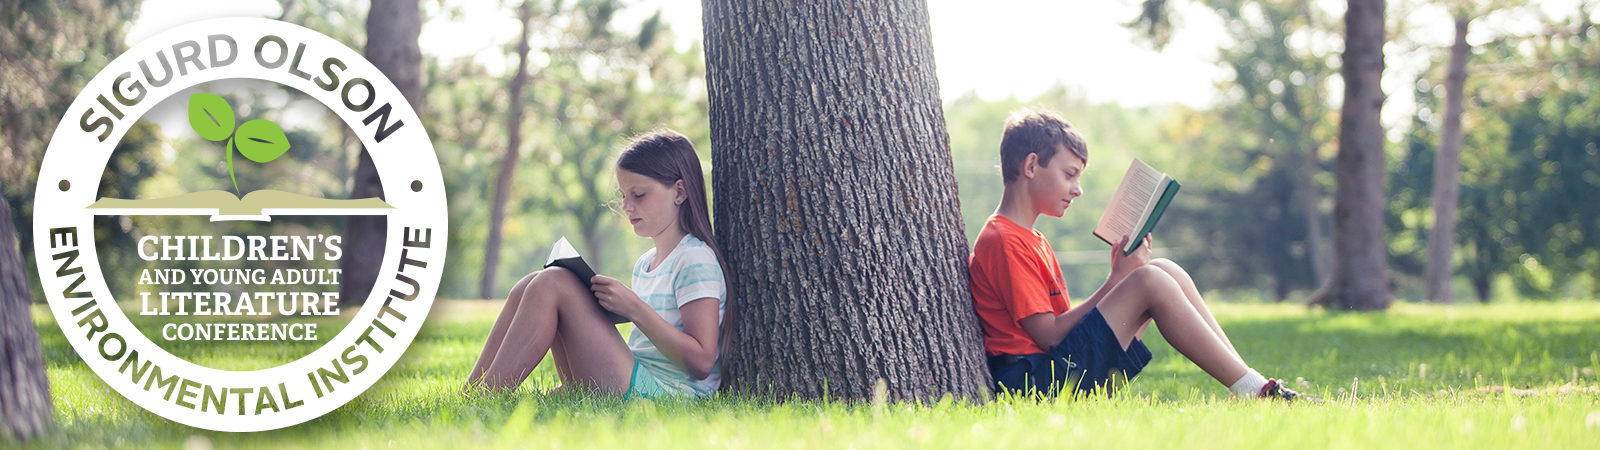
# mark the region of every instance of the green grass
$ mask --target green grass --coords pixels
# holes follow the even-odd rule
[[[1152,334],[1148,339],[1156,360],[1115,399],[1038,402],[1008,399],[981,405],[956,403],[871,405],[801,401],[774,403],[728,398],[701,401],[623,402],[616,399],[544,394],[555,378],[546,364],[515,394],[468,397],[456,393],[499,306],[495,302],[441,301],[417,341],[386,377],[358,399],[319,419],[286,429],[246,434],[210,432],[169,422],[122,399],[82,365],[45,309],[36,308],[57,413],[58,431],[28,445],[43,447],[160,446],[394,448],[435,447],[905,447],[1274,447],[1482,447],[1565,448],[1593,446],[1600,434],[1600,302],[1528,303],[1439,307],[1399,304],[1384,314],[1332,314],[1290,305],[1215,305],[1219,319],[1242,354],[1266,376],[1305,379],[1294,387],[1330,400],[1317,405],[1229,400],[1226,391]],[[257,367],[307,352],[314,343],[297,346],[240,346],[221,351],[186,349],[198,364],[227,367]]]

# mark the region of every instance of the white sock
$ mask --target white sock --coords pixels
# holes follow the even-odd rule
[[[1247,373],[1241,377],[1228,388],[1236,397],[1245,398],[1254,398],[1258,396],[1262,387],[1266,385],[1267,379],[1253,369],[1248,369]]]

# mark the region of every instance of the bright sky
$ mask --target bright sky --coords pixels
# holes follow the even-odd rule
[[[1213,101],[1216,83],[1227,75],[1215,62],[1216,48],[1228,41],[1219,19],[1193,1],[1175,0],[1182,21],[1170,46],[1158,53],[1135,41],[1121,25],[1137,16],[1138,0],[929,0],[936,62],[943,96],[948,100],[974,90],[984,99],[1030,98],[1057,84],[1080,88],[1093,102],[1115,102],[1132,106],[1174,103],[1203,106]],[[516,20],[497,0],[462,1],[462,14],[453,19],[439,14],[425,24],[420,41],[424,53],[442,57],[476,55],[494,70],[505,66],[505,55],[498,50],[518,33]],[[176,25],[205,18],[232,16],[275,16],[279,12],[277,1],[251,0],[224,2],[184,0],[145,0],[140,18],[130,30],[129,44]],[[676,33],[681,47],[701,38],[700,0],[636,0],[618,15],[618,23],[637,23],[658,9]],[[1428,54],[1391,46],[1385,88],[1391,99],[1384,109],[1387,123],[1403,122],[1411,110],[1408,84],[1427,63]],[[1425,46],[1441,48],[1451,41],[1452,26],[1443,11],[1420,0],[1390,1],[1391,15],[1409,9],[1408,22],[1417,29],[1407,36]],[[1474,23],[1475,30],[1526,33],[1537,32],[1537,19],[1525,15],[1517,17],[1491,17]],[[1563,16],[1575,11],[1578,0],[1542,0],[1537,3],[1545,14]],[[1338,1],[1322,0],[1331,9],[1339,9]],[[1485,39],[1488,33],[1473,33],[1476,42]],[[438,8],[435,2],[423,2],[426,9]]]
[[[1184,11],[1185,20],[1172,42],[1159,54],[1133,39],[1133,34],[1121,25],[1138,16],[1137,2],[1093,0],[1085,1],[1030,0],[1001,2],[947,1],[930,2],[936,64],[946,99],[974,90],[983,98],[1032,97],[1057,84],[1082,87],[1090,101],[1145,105],[1175,102],[1198,106],[1211,102],[1215,83],[1225,76],[1214,62],[1217,47],[1225,40],[1220,20],[1209,14],[1187,12],[1194,7],[1190,2],[1172,2]]]
[[[963,0],[930,0],[929,5],[935,53],[942,93],[948,100],[973,90],[985,99],[1030,98],[1057,84],[1084,87],[1092,101],[1141,105],[1176,102],[1199,106],[1212,100],[1213,84],[1223,74],[1212,61],[1223,36],[1220,21],[1200,11],[1185,15],[1198,18],[1184,22],[1185,29],[1165,52],[1157,53],[1137,45],[1119,24],[1135,18],[1138,5],[1132,1],[1074,0],[1013,0],[982,2]],[[493,18],[501,31],[486,32],[483,23],[430,23],[424,28],[422,43],[425,52],[442,55],[464,54],[514,38],[516,22],[508,17]],[[658,9],[684,46],[702,35],[700,0],[640,0],[619,15],[620,22],[639,22]],[[466,17],[494,17],[502,15],[493,1],[467,5]],[[452,39],[429,40],[429,35],[457,37]],[[1180,3],[1185,11],[1196,8],[1187,2]]]
[[[1211,60],[1222,38],[1219,20],[1200,13],[1189,14],[1177,39],[1165,52],[1158,53],[1145,49],[1126,37],[1130,35],[1119,25],[1137,15],[1135,2],[1038,0],[991,2],[934,0],[929,4],[941,90],[948,99],[973,90],[984,98],[1033,97],[1055,84],[1083,87],[1092,101],[1142,105],[1173,102],[1201,105],[1211,101],[1214,83],[1223,74]],[[435,19],[426,23],[420,40],[425,54],[453,57],[476,54],[488,62],[501,63],[504,57],[495,51],[517,34],[517,21],[496,1],[463,2],[461,20]],[[272,16],[279,13],[278,3],[268,0],[225,2],[177,0],[146,0],[139,20],[130,31],[130,44],[167,28],[199,19],[232,16]],[[637,23],[659,8],[684,46],[701,37],[700,0],[638,0],[617,17],[621,23]]]

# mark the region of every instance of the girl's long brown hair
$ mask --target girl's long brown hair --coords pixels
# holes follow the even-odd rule
[[[682,229],[705,243],[713,250],[724,276],[726,303],[721,319],[718,352],[724,355],[734,311],[733,288],[727,285],[732,276],[714,235],[709,217],[708,192],[699,159],[690,140],[680,133],[669,129],[662,129],[635,137],[622,153],[617,162],[618,169],[640,174],[669,186],[680,180],[684,182],[687,198],[680,208],[679,224]]]

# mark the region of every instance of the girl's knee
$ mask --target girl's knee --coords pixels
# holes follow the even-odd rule
[[[520,278],[518,282],[514,286],[513,290],[520,289],[524,288],[532,282],[543,270],[531,272]]]
[[[557,267],[549,267],[534,273],[537,276],[534,282],[540,289],[571,289],[575,287],[581,289],[583,288],[582,282],[571,271]]]
[[[531,279],[524,291],[523,298],[528,299],[544,299],[565,297],[581,292],[587,292],[586,289],[573,273],[565,269],[557,268],[546,268],[530,275]]]
[[[521,278],[513,287],[508,294],[507,300],[510,302],[514,302],[519,301],[525,291],[539,273],[537,270],[536,272],[530,273]]]

